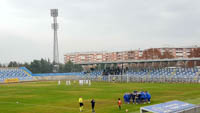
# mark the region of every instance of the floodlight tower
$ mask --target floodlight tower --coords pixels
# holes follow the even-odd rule
[[[58,25],[57,21],[58,13],[58,9],[51,9],[51,15],[53,18],[53,22],[55,23],[52,24],[52,28],[54,31],[54,40],[53,55],[53,66],[54,64],[53,72],[58,72],[59,67],[58,63],[59,65],[59,59],[58,44],[58,39],[57,35]]]

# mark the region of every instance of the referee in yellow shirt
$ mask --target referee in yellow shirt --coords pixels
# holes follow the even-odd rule
[[[79,99],[80,108],[80,112],[84,111],[83,110],[83,100],[81,95]]]

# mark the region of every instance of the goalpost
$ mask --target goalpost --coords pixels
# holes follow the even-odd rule
[[[130,80],[130,79],[129,75],[108,75],[108,82],[127,82],[127,84]]]

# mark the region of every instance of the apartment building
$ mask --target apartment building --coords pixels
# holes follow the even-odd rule
[[[149,49],[158,50],[161,54],[162,56],[167,50],[173,57],[174,58],[188,58],[191,53],[192,50],[200,47],[195,46],[193,47],[170,47],[156,48],[152,48],[141,50],[131,50],[127,51],[111,52],[82,52],[68,53],[64,55],[64,59],[65,63],[69,61],[73,61],[71,62],[76,63],[95,62],[99,62],[114,61],[132,60],[146,60],[148,59],[144,59],[143,56],[144,51],[148,51]]]

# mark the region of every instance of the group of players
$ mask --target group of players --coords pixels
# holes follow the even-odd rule
[[[150,93],[146,91],[145,92],[143,91],[138,92],[140,91],[133,91],[133,93],[125,93],[124,96],[124,102],[128,104],[132,101],[133,104],[140,104],[145,103],[143,104],[147,103],[150,103],[151,97]]]
[[[149,92],[145,91],[146,92],[142,91],[138,92],[139,91],[133,91],[133,93],[125,93],[123,99],[124,97],[124,101],[127,105],[128,104],[132,101],[133,104],[140,104],[145,103],[143,104],[147,103],[150,103],[151,99],[151,96]],[[83,103],[83,99],[80,95],[79,101],[80,107],[80,112],[84,111],[83,110],[83,105],[84,107]],[[95,101],[93,98],[91,101],[92,113],[95,113],[95,108],[94,110],[95,105]],[[119,109],[120,111],[121,109],[122,102],[120,98],[118,98],[118,103],[117,101]]]

